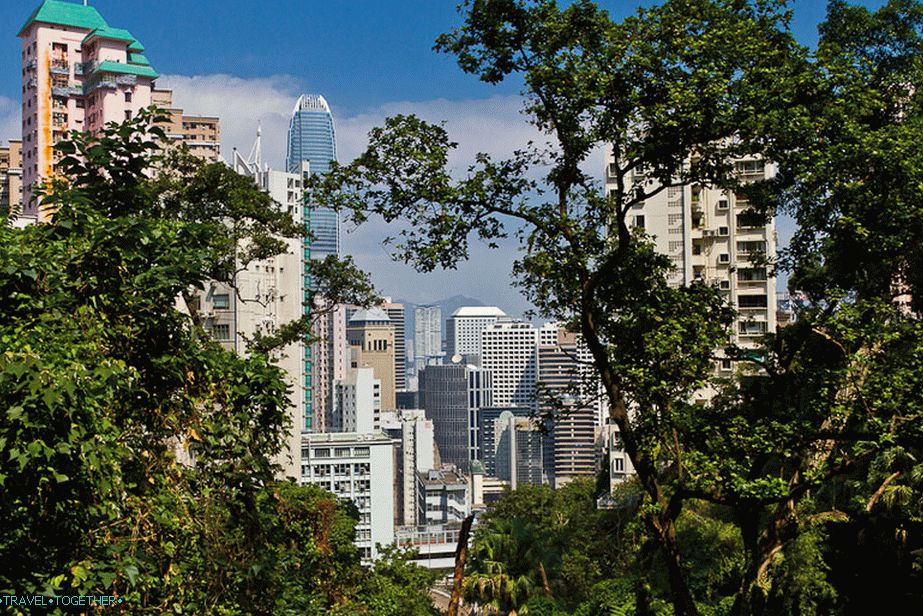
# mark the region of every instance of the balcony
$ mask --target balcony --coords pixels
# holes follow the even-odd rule
[[[25,65],[25,69],[28,70],[35,70],[37,67],[37,60],[33,58],[33,59],[29,60]]]
[[[60,75],[70,75],[70,68],[68,62],[65,60],[59,60],[55,59],[57,60],[52,60],[50,65],[49,70],[51,74]]]
[[[27,87],[31,89],[32,88],[36,88],[37,86],[37,78],[35,77],[31,77],[27,82]]]

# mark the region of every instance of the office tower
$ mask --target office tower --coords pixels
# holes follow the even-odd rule
[[[440,306],[430,305],[423,305],[414,307],[414,361],[417,371],[442,356],[442,315]]]
[[[17,214],[21,211],[23,193],[22,180],[22,144],[20,140],[10,140],[7,146],[0,148],[0,216],[5,218],[12,214]]]
[[[479,432],[481,436],[481,442],[479,462],[485,476],[491,478],[498,478],[497,461],[497,451],[501,444],[498,438],[502,433],[503,426],[501,421],[501,429],[497,430],[497,423],[501,416],[507,413],[514,417],[530,418],[531,409],[527,407],[494,407],[481,408],[478,415],[479,421]]]
[[[481,331],[490,326],[506,314],[497,307],[460,307],[446,320],[446,355],[450,358],[456,355],[479,355],[481,351]]]
[[[479,444],[478,433],[478,409],[491,404],[491,375],[481,368],[460,363],[427,366],[420,374],[420,391],[421,402],[427,417],[433,421],[437,447],[443,463],[454,465],[464,473],[468,472],[470,460],[476,458]]]
[[[407,388],[406,374],[407,370],[406,335],[405,314],[405,308],[403,304],[393,303],[390,298],[385,298],[385,303],[381,306],[388,316],[394,332],[395,391],[405,391]]]
[[[525,406],[537,410],[536,393],[538,332],[531,324],[506,318],[497,321],[481,331],[481,365],[493,375],[493,406],[501,407],[512,406]]]
[[[539,411],[543,416],[554,414],[555,420],[546,424],[550,429],[545,444],[545,469],[550,481],[557,489],[578,476],[594,477],[598,470],[603,421],[601,390],[591,366],[591,355],[577,334],[569,332],[553,322],[540,328],[538,355],[538,379],[544,390],[539,399]],[[561,407],[554,406],[553,401],[557,401]]]
[[[162,126],[168,140],[168,145],[184,144],[191,154],[207,162],[218,162],[220,158],[220,121],[218,117],[185,115],[182,109],[174,107],[172,90],[154,88],[151,93],[152,104],[165,111],[169,118]]]
[[[247,340],[257,333],[270,334],[282,325],[298,320],[302,314],[302,275],[301,242],[297,239],[285,239],[287,251],[269,259],[252,262],[235,276],[235,287],[212,281],[198,297],[198,310],[204,326],[223,347],[242,355],[247,352]],[[292,405],[288,410],[293,423],[292,429],[287,438],[287,447],[278,461],[284,468],[285,476],[296,478],[300,475],[299,460],[302,427],[310,418],[310,408],[304,386],[303,343],[299,341],[283,348],[279,363],[292,389],[291,399]],[[258,160],[249,161],[235,153],[234,168],[236,172],[250,178],[282,208],[292,212],[297,220],[301,220],[301,179],[299,175],[264,169]]]
[[[52,147],[71,130],[98,133],[110,122],[123,122],[150,105],[152,84],[158,76],[143,53],[144,47],[127,30],[111,27],[93,7],[60,0],[44,0],[28,19],[17,35],[22,41],[22,68],[23,202],[22,215],[25,219],[43,221],[50,218],[50,212],[42,211],[33,196],[35,185],[54,175],[58,155]]]
[[[455,469],[431,469],[417,474],[418,488],[418,523],[422,525],[433,525],[460,524],[469,515],[471,508],[468,480]]]
[[[368,367],[373,369],[374,375],[381,383],[381,411],[396,410],[395,390],[394,329],[388,316],[382,308],[357,309],[348,320],[346,332],[347,341],[350,347],[350,368]]]
[[[419,473],[435,468],[434,443],[434,429],[432,421],[426,419],[424,411],[417,409],[412,410],[400,410],[393,413],[385,413],[382,417],[382,430],[392,438],[396,444],[395,453],[395,467],[396,471],[395,488],[395,525],[400,526],[416,526],[418,516],[418,492],[417,477]]]
[[[776,255],[776,236],[774,220],[765,221],[751,209],[745,194],[699,185],[667,187],[632,210],[628,221],[632,226],[643,228],[653,239],[659,252],[670,257],[675,269],[669,281],[674,285],[691,284],[694,280],[716,285],[739,313],[730,333],[730,341],[744,347],[754,346],[758,337],[776,329],[776,280],[766,265],[752,262],[753,257],[767,257],[772,262]],[[774,166],[754,157],[735,161],[737,172],[744,183],[770,178],[775,174]],[[717,370],[727,373],[733,369],[730,359],[719,359]],[[640,182],[644,173],[637,170],[635,180]],[[611,162],[611,148],[608,153]]]
[[[296,102],[290,122],[286,163],[289,172],[297,171],[301,162],[309,162],[309,172],[314,175],[326,174],[337,157],[334,125],[331,111],[325,97],[314,94],[303,94]],[[329,255],[339,254],[340,247],[339,228],[339,221],[337,213],[327,208],[310,207],[308,213],[309,228],[311,232],[311,259],[322,259]]]
[[[332,431],[345,432],[370,433],[379,430],[381,425],[381,385],[380,380],[374,378],[373,370],[369,368],[356,368],[349,371],[347,376],[344,380],[334,382],[334,395]]]
[[[498,417],[483,423],[485,432],[491,434],[491,450],[485,453],[485,471],[503,481],[508,481],[512,490],[522,484],[537,485],[545,484],[544,465],[543,437],[536,423],[531,417],[514,414],[514,409],[502,409]]]
[[[394,542],[394,475],[393,440],[383,433],[360,434],[352,433],[318,433],[302,435],[301,470],[301,484],[313,484],[334,493],[338,499],[350,499],[358,509],[359,519],[356,525],[354,541],[364,562],[368,563],[378,557],[377,545],[388,546]]]

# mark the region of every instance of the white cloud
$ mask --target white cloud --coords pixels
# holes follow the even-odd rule
[[[334,113],[339,160],[344,163],[352,160],[366,148],[368,132],[387,117],[399,114],[415,114],[430,122],[444,122],[451,139],[460,145],[449,161],[456,171],[463,171],[479,151],[500,158],[531,141],[545,141],[520,112],[522,99],[516,96],[499,96],[485,99],[454,101],[446,99],[394,102],[354,115],[338,113],[335,99],[330,101]],[[274,168],[283,169],[289,118],[302,85],[292,77],[280,76],[258,79],[244,79],[226,75],[188,76],[169,75],[161,77],[158,85],[174,89],[174,103],[188,114],[215,115],[221,117],[222,153],[229,160],[235,147],[247,155],[254,141],[257,122],[262,125],[262,158]],[[358,229],[344,228],[343,243],[345,252],[354,256],[359,266],[372,274],[375,284],[383,294],[423,302],[461,294],[499,305],[512,314],[524,312],[530,306],[510,284],[511,265],[517,251],[515,244],[508,243],[493,251],[482,246],[472,246],[471,259],[453,271],[421,275],[405,264],[392,261],[382,243],[385,237],[394,234],[384,223],[372,221]]]

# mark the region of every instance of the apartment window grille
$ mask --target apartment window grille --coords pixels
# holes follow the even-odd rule
[[[215,294],[213,297],[213,305],[215,309],[227,309],[230,307],[230,303],[229,294]]]
[[[217,324],[213,326],[213,336],[218,340],[230,340],[230,324]]]

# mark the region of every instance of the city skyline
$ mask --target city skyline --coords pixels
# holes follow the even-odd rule
[[[248,152],[259,123],[263,128],[264,160],[277,170],[284,170],[287,130],[293,106],[302,91],[324,94],[334,111],[340,162],[348,162],[362,151],[368,130],[395,113],[415,113],[429,121],[444,121],[451,137],[460,143],[453,163],[461,171],[478,150],[502,156],[540,136],[520,114],[519,83],[507,82],[493,88],[461,72],[448,57],[431,51],[434,38],[459,22],[453,3],[403,1],[380,6],[371,2],[290,7],[279,1],[256,5],[238,1],[220,3],[235,10],[216,11],[217,2],[182,3],[177,0],[163,0],[153,12],[149,4],[135,1],[90,0],[89,4],[157,50],[158,86],[173,88],[176,105],[195,115],[221,115],[223,157],[229,161],[234,148]],[[518,316],[532,307],[510,284],[511,265],[519,250],[512,242],[504,242],[495,250],[473,243],[470,260],[454,270],[421,275],[405,264],[393,262],[380,242],[396,230],[374,219],[359,229],[343,225],[343,252],[354,256],[358,265],[370,273],[379,292],[423,305],[457,294],[469,295]],[[20,137],[20,78],[16,63],[6,63],[0,71],[0,144]],[[7,35],[0,37],[0,53],[18,58],[19,48],[16,32],[34,8],[32,1],[0,5],[0,23],[9,23]],[[793,30],[803,44],[813,44],[824,3],[795,2]],[[604,154],[601,150],[584,168],[603,185]],[[610,1],[600,3],[617,18],[637,7]],[[785,243],[791,227],[780,220],[780,242]],[[258,40],[252,34],[262,28],[275,34]],[[297,27],[308,28],[302,37],[285,36]],[[872,8],[882,5],[881,0],[861,2]],[[480,274],[488,268],[498,274],[487,278]],[[304,61],[311,56],[325,61]],[[183,20],[175,19],[181,8]]]

